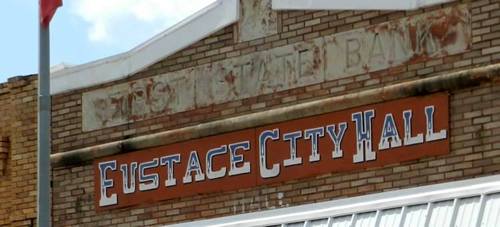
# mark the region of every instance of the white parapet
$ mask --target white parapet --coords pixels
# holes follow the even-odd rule
[[[92,86],[125,78],[177,52],[223,28],[238,21],[239,17],[239,0],[218,0],[184,20],[131,50],[124,53],[84,64],[71,67],[67,67],[52,73],[51,78],[51,95],[73,90]]]

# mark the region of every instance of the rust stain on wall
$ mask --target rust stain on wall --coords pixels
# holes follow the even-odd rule
[[[238,36],[240,42],[248,41],[264,37],[271,35],[277,34],[278,30],[278,16],[276,11],[272,10],[271,5],[271,0],[256,0],[254,1],[241,1],[241,17],[240,22],[238,25]]]
[[[436,11],[430,13],[414,16],[369,27],[365,29],[359,29],[338,34],[325,38],[328,58],[326,81],[363,73],[376,71],[404,64],[413,63],[460,53],[471,48],[471,34],[470,15],[465,6],[460,6]]]

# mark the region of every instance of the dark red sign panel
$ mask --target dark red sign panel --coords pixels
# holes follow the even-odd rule
[[[166,146],[96,160],[94,164],[95,176],[95,195],[97,209],[101,210],[147,203],[171,198],[251,187],[264,184],[302,178],[330,172],[341,172],[385,165],[429,156],[440,155],[449,153],[448,94],[441,93],[429,96],[417,97],[377,104],[286,122],[183,142]]]

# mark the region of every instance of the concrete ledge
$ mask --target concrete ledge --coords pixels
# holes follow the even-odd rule
[[[94,146],[51,155],[52,167],[58,167],[76,165],[80,165],[98,158],[154,147],[230,132],[250,128],[322,114],[370,104],[413,96],[424,95],[441,91],[461,89],[479,85],[484,82],[491,82],[500,78],[500,63],[491,65],[415,80],[339,96],[327,98],[269,110],[210,122],[143,136],[128,139]]]

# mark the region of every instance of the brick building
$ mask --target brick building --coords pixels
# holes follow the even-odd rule
[[[376,11],[326,10],[330,4],[313,1],[258,0],[252,1],[220,0],[129,52],[83,65],[66,68],[52,74],[52,221],[54,226],[151,226],[180,223],[186,226],[272,226],[284,224],[291,226],[374,226],[499,225],[500,205],[500,67],[497,63],[500,58],[500,3],[493,0],[469,1],[446,1],[410,10]],[[36,76],[12,78],[0,87],[0,99],[2,111],[0,142],[0,225],[29,226],[35,222],[36,180]]]
[[[37,76],[27,76],[25,77],[15,77],[0,86],[1,117],[0,121],[1,126],[0,171],[0,225],[5,226],[29,226],[36,222],[36,157],[37,133],[36,135],[37,103],[36,97],[37,91]]]

